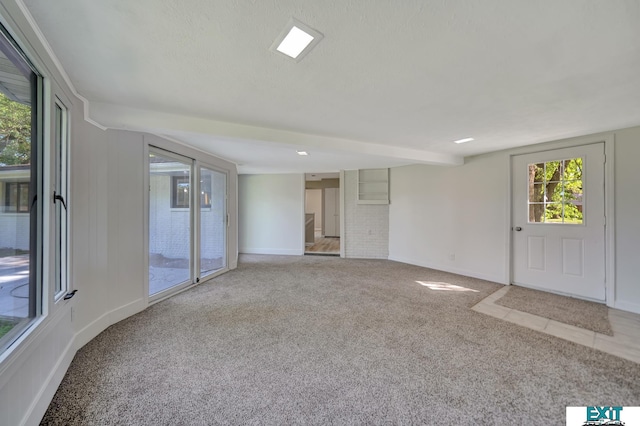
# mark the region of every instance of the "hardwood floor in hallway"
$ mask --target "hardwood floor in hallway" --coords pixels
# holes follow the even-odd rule
[[[331,237],[327,238],[323,237],[316,237],[314,244],[305,248],[305,254],[324,254],[339,255],[340,251],[340,237]]]

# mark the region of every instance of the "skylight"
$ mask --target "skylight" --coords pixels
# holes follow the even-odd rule
[[[271,51],[282,54],[291,59],[298,62],[311,51],[316,44],[323,38],[322,34],[298,20],[291,18],[284,29],[276,39],[270,48]]]
[[[299,55],[312,41],[315,38],[294,25],[277,48],[277,50],[295,59],[299,56]]]

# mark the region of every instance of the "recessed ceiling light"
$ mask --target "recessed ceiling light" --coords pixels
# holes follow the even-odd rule
[[[469,142],[474,140],[474,138],[466,138],[462,139],[454,141],[454,143],[459,144]]]
[[[314,37],[295,26],[293,26],[287,35],[279,45],[277,50],[293,58],[297,58],[302,51],[313,41]]]
[[[302,156],[306,156],[309,154],[305,151],[296,151],[298,155]]]
[[[291,18],[286,27],[271,46],[270,50],[276,52],[283,54],[297,62],[301,60],[323,37],[322,34],[301,22]]]

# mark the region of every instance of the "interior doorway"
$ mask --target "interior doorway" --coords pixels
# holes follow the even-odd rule
[[[305,175],[305,255],[317,255],[340,256],[340,184],[339,173],[309,173]]]

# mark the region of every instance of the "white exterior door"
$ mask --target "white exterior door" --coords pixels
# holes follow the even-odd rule
[[[324,222],[325,226],[324,233],[326,237],[338,237],[340,232],[339,213],[339,188],[326,188],[324,191]]]
[[[582,146],[514,156],[511,163],[512,193],[513,284],[600,301],[605,301],[605,255],[604,142]]]

